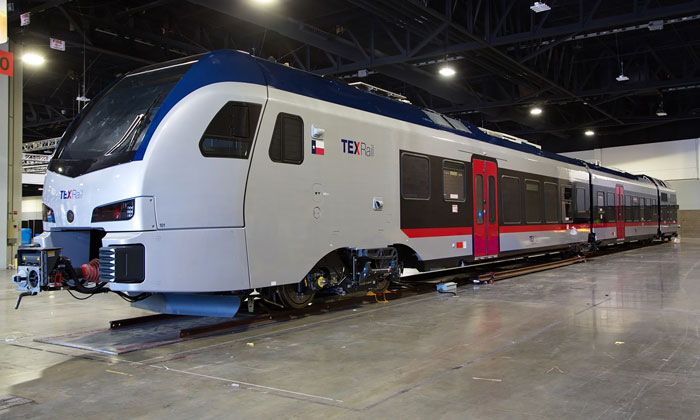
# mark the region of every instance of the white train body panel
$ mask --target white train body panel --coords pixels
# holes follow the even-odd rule
[[[60,246],[78,265],[86,262],[96,249],[137,245],[145,249],[144,275],[140,281],[110,282],[110,289],[131,292],[196,293],[245,290],[299,282],[325,255],[340,249],[368,249],[394,247],[409,250],[424,269],[473,262],[477,251],[472,189],[471,162],[486,160],[497,165],[497,186],[503,176],[515,173],[557,184],[557,220],[509,223],[497,221],[497,252],[489,251],[490,258],[574,247],[587,243],[592,225],[583,213],[564,217],[563,187],[589,189],[590,183],[609,189],[624,183],[625,191],[647,194],[657,191],[653,185],[593,170],[593,176],[581,162],[534,153],[528,148],[510,147],[505,140],[483,141],[483,132],[469,134],[363,110],[356,100],[378,101],[373,95],[343,91],[337,95],[350,101],[346,104],[284,89],[286,81],[274,79],[295,70],[270,68],[271,64],[234,52],[214,52],[198,68],[197,77],[186,74],[167,98],[154,99],[145,116],[159,99],[163,100],[132,160],[83,173],[79,169],[70,176],[52,170],[47,173],[43,201],[53,212],[53,221],[45,223],[46,232],[39,241],[45,246]],[[441,205],[439,212],[427,215],[437,222],[460,217],[459,228],[406,227],[402,219],[401,152],[427,156],[438,161],[456,161],[464,164],[465,201]],[[249,154],[244,158],[206,157],[201,150],[200,140],[214,118],[231,102],[259,105],[260,113],[253,131]],[[269,153],[279,113],[297,116],[303,120],[303,163],[297,164],[274,162]],[[127,220],[91,221],[98,207],[133,199],[133,216]],[[659,225],[626,227],[626,236],[655,235]],[[593,229],[599,240],[615,240],[616,227],[602,226]],[[371,153],[351,153],[347,141],[362,142]],[[239,81],[226,79],[239,69],[248,76]],[[311,153],[314,141],[324,144],[322,154]],[[96,231],[105,233],[97,245],[90,235]],[[212,83],[201,82],[202,76],[211,74]],[[331,81],[315,81],[322,88]],[[665,233],[676,232],[670,223]],[[498,219],[504,211],[498,203]],[[138,127],[139,116],[131,124]]]

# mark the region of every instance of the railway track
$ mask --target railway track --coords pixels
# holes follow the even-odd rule
[[[258,301],[257,310],[251,313],[239,313],[235,318],[221,322],[181,329],[179,333],[179,338],[184,339],[248,329],[323,313],[354,308],[368,304],[391,301],[404,297],[423,293],[434,292],[438,283],[454,282],[458,285],[493,283],[500,280],[543,271],[587,261],[586,257],[578,255],[573,257],[553,259],[553,254],[539,255],[493,263],[486,263],[472,266],[418,274],[392,284],[393,288],[381,293],[351,294],[344,297],[333,296],[315,300],[310,306],[299,309],[269,310],[262,301]],[[110,328],[114,330],[162,322],[180,318],[187,318],[189,316],[161,314],[110,321]],[[607,248],[598,251],[588,259],[638,248],[646,245],[633,243],[628,245]]]

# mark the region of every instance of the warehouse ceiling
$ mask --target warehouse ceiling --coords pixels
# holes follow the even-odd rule
[[[59,136],[79,109],[78,96],[92,97],[125,72],[153,63],[218,49],[233,48],[346,82],[364,82],[405,96],[414,104],[460,118],[482,127],[522,137],[557,152],[698,137],[700,122],[700,0],[544,0],[551,10],[535,13],[530,0],[273,0],[266,4],[253,0],[131,1],[99,0],[8,1],[10,37],[26,50],[39,50],[46,56],[47,66],[24,69],[25,141]],[[49,37],[66,41],[65,51],[49,50]],[[453,77],[442,77],[438,70],[448,65],[457,72]],[[20,13],[30,12],[31,24],[20,27]],[[535,117],[529,111],[538,106],[543,112]],[[594,130],[595,136],[584,136],[585,130]]]

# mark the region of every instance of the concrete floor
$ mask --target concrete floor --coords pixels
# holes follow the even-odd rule
[[[460,288],[458,297],[430,294],[287,322],[244,332],[200,339],[114,357],[33,342],[31,338],[105,327],[108,320],[143,314],[115,296],[96,296],[85,302],[75,301],[64,291],[26,299],[19,311],[12,310],[16,297],[9,281],[10,272],[0,273],[0,394],[28,398],[34,402],[0,410],[0,418],[115,418],[219,419],[224,418],[327,419],[387,418],[476,419],[597,419],[700,418],[700,240],[685,240],[681,245],[665,244],[605,256],[580,264],[484,286]]]

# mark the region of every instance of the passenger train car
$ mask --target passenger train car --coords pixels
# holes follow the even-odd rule
[[[465,122],[236,51],[216,51],[203,55],[148,67],[130,73],[95,98],[67,129],[49,166],[43,194],[45,234],[35,239],[35,246],[19,251],[18,288],[28,294],[54,288],[72,288],[87,293],[115,291],[138,306],[160,312],[232,316],[252,290],[268,301],[294,307],[308,305],[316,292],[344,293],[359,288],[383,289],[407,267],[428,270],[468,265],[476,261],[558,250],[578,250],[612,243],[672,236],[677,233],[676,194],[659,180],[629,174],[547,152],[523,140],[480,129]]]

